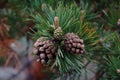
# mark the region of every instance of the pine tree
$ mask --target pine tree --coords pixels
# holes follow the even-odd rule
[[[87,66],[94,61],[97,65],[96,75],[95,76],[96,80],[119,80],[120,76],[120,63],[119,65],[120,59],[120,24],[120,6],[119,8],[120,1],[118,0],[111,0],[107,1],[103,0],[96,1],[98,0],[25,0],[21,1],[17,0],[1,0],[0,5],[0,52],[5,53],[8,53],[6,52],[7,50],[9,45],[12,41],[21,37],[22,36],[27,36],[27,38],[32,40],[34,42],[33,49],[33,56],[37,56],[37,61],[47,68],[47,69],[44,70],[52,72],[51,80],[52,79],[57,77],[61,78],[65,78],[61,80],[65,80],[69,78],[73,80],[75,79],[77,74],[81,77],[81,76],[84,71],[86,76],[88,70]],[[7,49],[3,52],[3,49]],[[79,80],[81,78],[76,78]],[[4,58],[2,57],[1,61]],[[73,76],[72,78],[70,77]],[[85,79],[88,80],[90,79]]]

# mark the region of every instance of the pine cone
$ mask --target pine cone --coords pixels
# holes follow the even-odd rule
[[[65,49],[71,53],[75,53],[80,54],[84,52],[84,47],[83,40],[79,38],[76,34],[72,33],[68,33],[66,34],[65,35],[65,39],[64,44],[65,42],[64,46],[65,44]]]
[[[56,29],[55,28],[54,34],[54,38],[57,40],[61,40],[63,35],[62,29],[59,27]]]
[[[45,41],[46,37],[41,37],[34,43],[33,52],[34,54],[40,57],[39,58],[39,59],[41,63],[44,63],[42,64],[49,62],[47,61],[52,61],[55,57],[56,51],[56,47],[54,47],[54,43],[50,40],[46,40]]]

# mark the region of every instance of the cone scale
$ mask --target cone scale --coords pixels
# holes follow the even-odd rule
[[[53,60],[56,53],[56,48],[54,47],[54,43],[50,40],[42,40],[46,38],[45,37],[41,37],[34,43],[33,52],[34,54],[38,56],[39,56],[39,61],[44,64],[51,60]]]
[[[84,51],[84,47],[83,40],[79,38],[76,34],[72,33],[68,33],[66,34],[65,35],[65,39],[64,43],[66,43],[64,45],[66,50],[71,53],[82,54]]]

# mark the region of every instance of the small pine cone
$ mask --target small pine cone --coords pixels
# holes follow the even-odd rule
[[[57,40],[61,40],[63,35],[62,29],[59,27],[56,29],[55,28],[54,34],[54,38]]]
[[[64,45],[66,50],[70,52],[71,53],[75,53],[80,54],[84,52],[84,47],[83,40],[79,38],[80,37],[73,33],[68,33],[66,34],[65,35],[65,39],[64,43],[66,43]]]
[[[39,61],[44,64],[48,62],[49,61],[51,61],[55,59],[56,49],[58,48],[54,47],[54,43],[50,40],[46,40],[46,37],[41,37],[34,43],[33,52],[34,54],[38,56],[39,56],[40,60],[39,58]]]

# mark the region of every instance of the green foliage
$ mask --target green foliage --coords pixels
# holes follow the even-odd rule
[[[118,80],[120,77],[120,73],[118,71],[120,68],[120,63],[119,65],[120,61],[120,58],[119,57],[115,58],[117,57],[109,57],[107,60],[107,65],[106,70],[107,68],[107,72],[108,76],[107,74],[108,79],[114,80]]]
[[[95,51],[93,50],[95,50],[97,46],[96,47],[98,40],[98,36],[99,36],[96,31],[95,28],[92,28],[95,26],[89,23],[80,23],[79,29],[77,30],[77,34],[78,34],[80,38],[84,40],[85,48],[86,52],[90,53],[89,52],[91,53]],[[90,48],[91,47],[93,48]]]
[[[16,0],[8,0],[9,4],[15,5],[15,6],[14,7],[18,8],[22,8],[23,9],[24,8],[30,10],[32,9],[40,12],[42,4],[45,3],[48,5],[50,5],[54,8],[57,7],[58,3],[61,2],[65,5],[68,4],[70,4],[74,2],[74,0],[63,0],[65,1],[61,0],[24,0],[20,1]],[[16,5],[14,4],[18,4]]]
[[[107,25],[111,28],[118,29],[117,23],[119,18],[120,18],[120,7],[118,5],[112,4],[111,4],[108,9],[110,10],[108,12],[104,11],[103,11],[105,15],[105,18],[104,18],[106,22]]]
[[[111,33],[111,31],[106,31],[108,32],[104,31],[103,30],[103,35],[101,35],[102,41],[101,45],[103,50],[101,50],[97,53],[101,53],[101,61],[99,61],[101,66],[104,67],[100,70],[104,70],[102,69],[104,68],[106,72],[105,71],[105,76],[102,76],[102,79],[106,79],[105,80],[107,79],[112,80],[118,80],[120,75],[119,74],[117,71],[120,67],[120,63],[119,65],[120,61],[120,52],[119,54],[120,50],[120,40],[119,42],[120,39],[118,33],[116,32]]]
[[[120,56],[120,52],[119,54],[120,50],[120,46],[119,35],[118,36],[117,32],[113,32],[115,33],[112,33],[106,37],[104,39],[104,43],[103,44],[105,47],[110,53],[107,53],[110,54],[111,53],[113,55]]]
[[[80,11],[80,8],[76,8],[78,7],[74,5],[64,7],[62,4],[59,4],[59,5],[55,10],[51,8],[49,10],[49,6],[46,10],[46,19],[49,20],[50,24],[54,24],[54,18],[55,16],[59,17],[59,25],[62,29],[64,33],[68,32],[72,32],[70,31],[74,32],[76,31],[72,31],[77,29],[77,27],[80,17],[81,13]]]
[[[90,3],[84,1],[80,1],[80,7],[82,11],[83,12],[84,12],[85,21],[91,21],[89,22],[94,21],[94,19],[98,18],[97,17],[97,13],[98,12],[94,13],[93,14],[94,8]]]
[[[61,48],[59,46],[58,51],[57,55],[58,54],[56,57],[56,60],[52,66],[53,69],[54,67],[59,69],[59,70],[61,74],[66,73],[68,73],[71,69],[71,71],[80,72],[82,67],[83,67],[83,63],[81,62],[82,58],[83,57],[79,55],[78,57],[78,55],[74,55],[69,53],[65,51]]]
[[[35,33],[36,34],[32,34],[30,33],[33,37],[34,40],[36,40],[41,36],[45,36],[51,38],[52,38],[53,32],[52,33],[53,29],[54,28],[52,28],[50,23],[46,20],[39,14],[35,16],[33,14],[33,19],[34,19],[36,23],[35,28],[39,30],[36,32],[33,30]]]
[[[23,16],[25,14],[21,14],[17,13],[17,11],[10,9],[2,9],[0,15],[1,18],[7,18],[6,22],[7,20],[7,25],[10,25],[6,27],[10,28],[9,29],[9,37],[14,37],[18,35],[18,34],[22,32],[19,30],[23,29],[24,29],[25,24]],[[23,31],[24,30],[22,30],[22,31]]]

